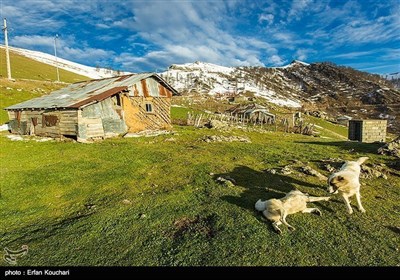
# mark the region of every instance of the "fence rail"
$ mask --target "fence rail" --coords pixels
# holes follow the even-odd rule
[[[257,116],[248,116],[241,114],[223,114],[201,113],[188,112],[187,117],[186,126],[203,127],[210,123],[213,120],[217,120],[225,123],[230,126],[240,126],[255,127],[266,130],[273,131],[281,131],[289,133],[291,132],[300,134],[311,135],[315,134],[314,129],[315,125],[304,121],[298,113],[290,114],[278,114],[273,117],[265,115]]]

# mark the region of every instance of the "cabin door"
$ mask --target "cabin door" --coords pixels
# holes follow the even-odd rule
[[[361,137],[362,135],[362,123],[360,122],[355,122],[354,125],[354,134],[355,138],[354,140],[358,141],[362,141]]]

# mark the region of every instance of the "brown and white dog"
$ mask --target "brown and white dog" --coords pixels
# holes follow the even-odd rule
[[[269,220],[273,222],[273,227],[278,233],[282,233],[279,227],[282,223],[287,226],[291,230],[295,230],[294,227],[287,223],[286,218],[287,215],[292,214],[299,212],[306,213],[311,213],[313,212],[321,216],[321,211],[317,208],[307,208],[306,202],[326,201],[330,199],[330,197],[313,197],[303,193],[297,190],[292,190],[284,197],[280,199],[271,199],[264,201],[258,200],[255,205],[255,209],[262,212],[265,217]]]
[[[369,157],[361,157],[356,161],[346,161],[342,166],[338,172],[332,174],[328,179],[328,193],[339,193],[342,197],[344,201],[347,208],[348,213],[352,215],[353,211],[348,198],[356,194],[356,198],[358,205],[359,210],[364,213],[365,211],[361,203],[360,186],[359,178],[361,170],[361,166]]]

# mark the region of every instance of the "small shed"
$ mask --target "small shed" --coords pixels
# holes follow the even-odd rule
[[[70,137],[82,142],[110,137],[129,132],[135,132],[147,130],[167,129],[171,127],[170,111],[171,97],[179,93],[156,73],[144,73],[142,74],[133,74],[116,77],[81,82],[72,84],[62,89],[55,91],[48,95],[33,99],[7,107],[9,118],[9,125],[11,132],[16,134],[45,136],[57,138]]]
[[[387,120],[379,120],[370,119],[366,120],[349,120],[349,124],[348,135],[349,140],[353,140],[367,143],[378,142],[385,142],[386,136]]]
[[[229,109],[225,111],[225,114],[229,114],[229,115],[237,117],[237,118],[256,122],[257,123],[264,123],[275,122],[275,115],[269,112],[267,108],[258,104],[253,103],[251,104],[240,104]]]

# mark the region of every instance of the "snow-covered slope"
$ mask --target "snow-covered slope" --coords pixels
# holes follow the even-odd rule
[[[66,60],[46,53],[13,47],[9,47],[10,51],[18,54],[35,60],[49,65],[54,66],[58,65],[59,68],[94,79],[105,78],[114,76],[118,75],[129,74],[129,72],[119,72],[108,69],[102,68],[98,68],[87,66],[77,63]],[[4,46],[0,44],[0,48],[4,48]]]
[[[176,89],[181,92],[197,92],[211,95],[226,94],[237,94],[249,92],[257,96],[265,98],[270,102],[281,106],[296,107],[301,107],[301,101],[295,96],[290,94],[282,95],[270,88],[265,87],[254,78],[249,78],[248,72],[244,69],[232,67],[226,67],[213,64],[196,61],[197,62],[184,64],[174,64],[170,66],[168,70],[159,74],[165,79]]]

